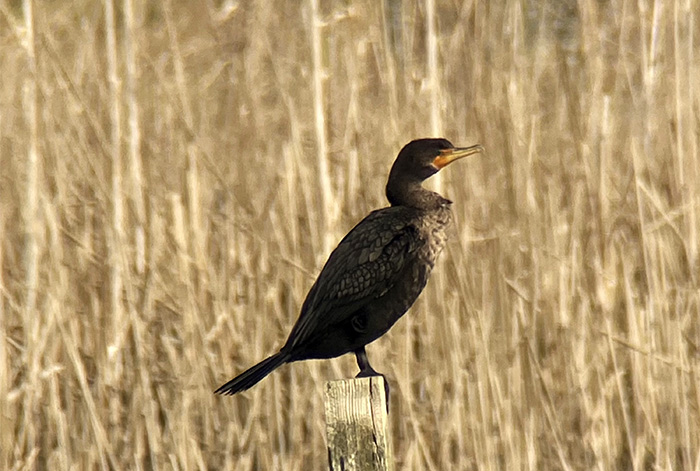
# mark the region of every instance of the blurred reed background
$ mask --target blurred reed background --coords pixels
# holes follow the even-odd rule
[[[389,334],[369,347],[373,363],[393,381],[391,418],[397,470],[700,470],[700,312],[699,263],[700,14],[698,1],[370,1],[70,1],[1,0],[0,9],[0,467],[6,469],[142,469],[327,470],[322,397],[324,381],[356,374],[353,357],[288,365],[250,391],[232,398],[212,395],[214,388],[281,346],[318,271],[339,238],[370,210],[386,205],[383,190],[389,167],[401,146],[415,137],[444,136],[457,145],[484,144],[487,154],[452,166],[433,185],[453,200],[459,229],[419,302]]]

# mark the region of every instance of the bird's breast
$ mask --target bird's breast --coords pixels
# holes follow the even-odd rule
[[[418,224],[421,237],[424,241],[422,249],[420,250],[419,257],[432,269],[440,253],[443,249],[448,239],[450,227],[452,226],[452,214],[448,204],[436,210],[427,212],[423,215],[419,224]]]

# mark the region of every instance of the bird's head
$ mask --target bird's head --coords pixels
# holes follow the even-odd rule
[[[446,139],[438,138],[427,138],[412,141],[403,147],[392,167],[390,177],[399,177],[403,180],[416,181],[423,181],[454,161],[483,151],[483,147],[479,145],[467,147],[456,147]]]
[[[400,152],[392,167],[386,189],[386,194],[389,201],[393,206],[400,205],[419,207],[426,207],[433,206],[443,200],[440,196],[421,187],[422,182],[456,160],[484,151],[481,145],[467,147],[456,147],[445,139],[416,139],[405,146]]]

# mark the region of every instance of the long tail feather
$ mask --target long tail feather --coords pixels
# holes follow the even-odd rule
[[[214,393],[225,395],[232,395],[250,388],[256,384],[276,369],[288,361],[290,357],[286,352],[279,352],[273,355],[250,368],[217,389]]]

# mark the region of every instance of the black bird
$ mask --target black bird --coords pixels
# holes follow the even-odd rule
[[[358,377],[380,375],[371,367],[364,347],[385,333],[413,304],[423,289],[436,260],[447,240],[447,229],[452,220],[451,201],[422,187],[422,182],[455,160],[484,151],[480,145],[457,149],[446,139],[419,139],[411,142],[402,149],[392,167],[386,188],[386,195],[391,206],[371,212],[346,235],[332,253],[304,301],[300,315],[285,344],[280,351],[252,367],[217,389],[215,393],[231,395],[250,388],[283,364],[302,360],[332,358],[351,352],[355,353],[360,371]]]

